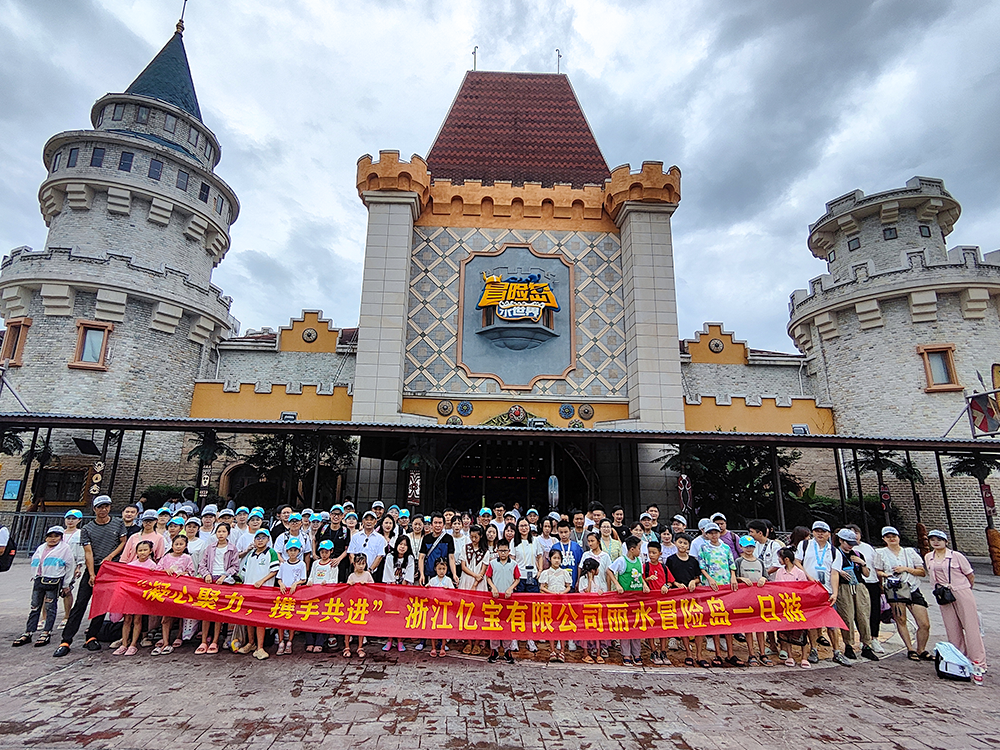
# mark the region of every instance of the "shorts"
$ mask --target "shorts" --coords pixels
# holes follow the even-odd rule
[[[928,604],[922,593],[919,589],[911,590],[911,605],[918,605],[928,609]]]

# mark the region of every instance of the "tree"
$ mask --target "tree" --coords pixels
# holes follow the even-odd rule
[[[10,428],[4,428],[0,436],[0,453],[13,456],[21,453],[24,449],[24,442],[20,435],[21,430]]]
[[[902,463],[898,459],[899,455],[897,451],[882,451],[878,449],[859,449],[857,453],[857,461],[849,461],[848,466],[862,473],[875,473],[880,489],[884,484],[884,475],[887,471],[897,480],[909,482],[914,493],[916,483],[924,484],[924,479],[920,471],[906,458]],[[886,525],[891,525],[890,510],[887,505],[883,505]],[[863,493],[859,487],[859,495]]]
[[[204,466],[209,466],[222,457],[237,459],[240,454],[220,438],[215,430],[209,429],[197,433],[200,439],[187,454],[187,461],[197,460],[199,465],[199,477]]]
[[[990,475],[1000,471],[1000,457],[979,452],[962,454],[949,461],[948,468],[950,476],[967,476],[975,478],[980,486],[981,492]],[[987,528],[994,528],[992,515],[987,512]]]
[[[328,467],[329,471],[320,471],[320,482],[317,489],[332,495],[335,491],[336,475],[351,465],[357,452],[357,442],[355,438],[315,433],[293,433],[289,435],[256,435],[251,438],[251,452],[246,458],[246,462],[266,475],[269,483],[274,482],[277,490],[275,499],[280,501],[283,493],[297,505],[302,505],[305,499],[299,489],[300,482],[311,485],[318,449],[321,467]]]

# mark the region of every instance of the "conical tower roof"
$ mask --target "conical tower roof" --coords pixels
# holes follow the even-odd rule
[[[178,30],[128,88],[125,93],[150,97],[169,103],[185,111],[201,122],[202,118],[191,74],[179,24]]]

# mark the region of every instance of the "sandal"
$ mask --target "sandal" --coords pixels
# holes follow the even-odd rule
[[[203,655],[207,653],[209,646],[205,643],[201,643],[196,649],[194,653],[196,655]]]
[[[697,661],[697,666],[707,669],[711,668],[711,663],[707,660],[702,659]]]
[[[695,660],[691,657],[686,657],[683,662],[686,667],[692,667],[696,666],[696,664]]]
[[[32,639],[32,635],[28,633],[25,633],[20,636],[12,643],[12,647],[19,647],[31,643]]]
[[[723,668],[725,665],[721,657],[716,656],[711,662],[711,666],[715,668]]]
[[[166,655],[172,653],[174,649],[172,645],[167,645],[163,647],[162,646],[161,652],[160,650],[161,655]]]
[[[633,662],[631,658],[625,657],[622,661],[622,665],[625,666],[632,666]]]
[[[602,656],[598,655],[595,659],[596,664],[604,664],[605,660]]]
[[[919,654],[915,651],[907,651],[907,658],[912,661],[920,661]]]
[[[49,644],[51,639],[51,636],[49,632],[43,632],[41,636],[33,643],[34,647],[42,647]]]
[[[350,648],[345,648],[342,654],[344,658],[350,658],[352,655]]]
[[[551,663],[556,663],[558,662],[558,658],[557,654],[553,653],[549,656],[548,662]]]
[[[741,661],[738,657],[734,655],[728,658],[725,662],[734,667],[744,667],[748,665]]]
[[[809,659],[803,659],[800,664],[801,668],[806,669],[810,669],[811,667],[811,663],[807,660]]]
[[[124,653],[125,656],[132,656],[138,654],[138,648],[135,646],[129,646]]]
[[[925,650],[918,654],[918,658],[922,661],[927,661],[931,662],[935,661],[935,657]]]
[[[111,653],[116,656],[121,656],[125,654],[128,648],[124,645],[117,647],[117,649]]]
[[[594,659],[588,654],[583,657],[583,662],[590,664],[594,664]]]
[[[151,655],[161,655],[163,652],[163,647],[154,647],[151,652]]]
[[[785,666],[791,667],[795,667],[796,663],[794,659],[789,657],[789,658],[784,661]]]
[[[175,649],[180,647],[184,644],[183,643],[182,639],[178,638],[172,642],[171,646]]]
[[[565,663],[565,655],[561,652],[557,654],[557,661],[560,663]]]
[[[216,642],[212,642],[207,649],[207,654],[217,654],[219,650],[218,644]]]
[[[761,664],[766,667],[769,667],[774,665],[774,663],[769,657],[765,656],[761,659]]]
[[[366,654],[363,649],[359,648],[356,652],[358,658],[365,658]]]
[[[750,667],[755,666],[759,666],[760,664],[759,660],[755,655],[751,655],[746,662],[746,666]]]
[[[436,649],[431,649],[430,654],[431,657],[437,657],[438,655],[438,653]]]

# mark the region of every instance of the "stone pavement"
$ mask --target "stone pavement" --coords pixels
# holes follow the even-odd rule
[[[8,645],[22,630],[29,603],[28,565],[20,559],[11,572],[0,575],[0,660],[0,748],[116,748],[154,750],[166,747],[279,750],[327,743],[359,750],[367,748],[588,749],[757,750],[761,748],[895,750],[1000,748],[1000,687],[991,673],[982,687],[936,679],[931,664],[909,662],[901,652],[875,663],[809,670],[782,667],[716,670],[652,667],[639,670],[610,665],[521,663],[492,665],[466,656],[434,660],[419,652],[386,655],[376,648],[363,662],[338,656],[298,653],[261,662],[232,654],[195,657],[188,646],[169,656],[112,657],[107,649],[93,655],[76,645],[63,660],[50,657],[54,647],[11,649]],[[1000,580],[978,565],[977,597],[986,627],[988,652],[1000,654]],[[944,634],[936,605],[932,603],[932,643]]]

